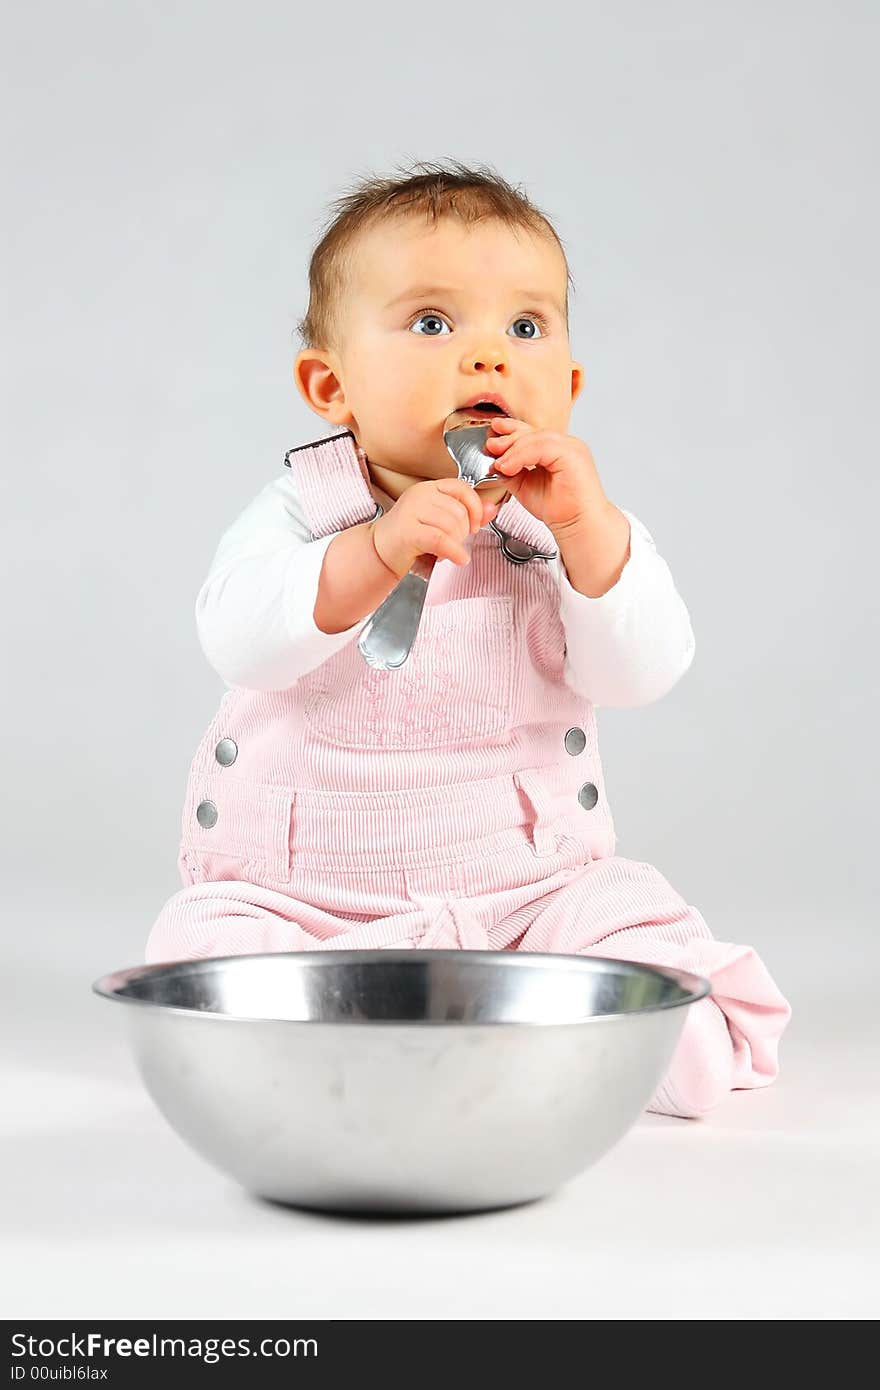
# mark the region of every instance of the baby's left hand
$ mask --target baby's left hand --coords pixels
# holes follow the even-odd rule
[[[585,442],[576,437],[548,430],[536,429],[522,420],[501,416],[492,418],[485,450],[488,455],[497,459],[496,471],[507,479],[509,492],[531,513],[544,523],[556,535],[577,529],[606,514],[610,504],[603,490],[591,452]]]

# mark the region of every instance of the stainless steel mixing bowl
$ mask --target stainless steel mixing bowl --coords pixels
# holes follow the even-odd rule
[[[305,1207],[393,1212],[468,1211],[513,1205],[542,1197],[604,1155],[633,1124],[666,1072],[690,1005],[710,993],[709,982],[687,973],[583,956],[455,950],[381,950],[260,954],[154,964],[111,973],[93,984],[96,994],[123,1003],[138,1066],[152,1098],[172,1126],[203,1157],[260,1196]]]

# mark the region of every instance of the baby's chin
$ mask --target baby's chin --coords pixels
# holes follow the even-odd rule
[[[418,480],[456,477],[456,465],[445,443],[444,435],[447,430],[468,425],[486,425],[493,417],[485,412],[481,414],[472,410],[456,410],[432,426],[414,422],[411,428],[405,426],[395,438],[387,438],[372,448],[365,449],[370,466]]]
[[[409,457],[404,463],[392,459],[368,455],[367,461],[371,469],[377,470],[386,474],[410,479],[414,481],[435,480],[456,476],[455,464],[447,452],[445,459],[427,459],[415,460]]]
[[[455,464],[444,442],[442,429],[438,429],[435,437],[414,439],[409,446],[406,441],[395,440],[366,451],[368,463],[394,473],[419,478],[439,478],[456,475]]]

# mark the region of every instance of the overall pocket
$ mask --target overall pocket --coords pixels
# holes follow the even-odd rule
[[[289,836],[290,832],[291,796],[288,789],[256,785],[218,774],[203,774],[195,771],[191,774],[184,805],[178,863],[182,875],[192,882],[258,878],[265,877],[286,882],[290,874]]]
[[[424,608],[414,647],[403,667],[385,672],[368,667],[354,641],[300,682],[305,720],[313,730],[339,746],[362,749],[425,749],[474,742],[503,735],[509,729],[514,637],[513,600],[508,596],[458,598]]]

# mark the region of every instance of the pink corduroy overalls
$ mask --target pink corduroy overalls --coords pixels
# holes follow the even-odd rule
[[[372,670],[357,650],[357,638],[288,688],[270,692],[235,687],[227,691],[192,760],[183,814],[179,866],[185,886],[166,903],[148,938],[146,961],[313,949],[452,948],[581,953],[683,968],[710,978],[714,996],[690,1007],[681,1042],[654,1108],[680,1114],[704,1114],[731,1088],[769,1085],[777,1073],[777,1044],[791,1010],[753,948],[714,941],[704,921],[651,865],[615,856],[615,833],[604,785],[593,706],[564,681],[565,638],[557,583],[541,557],[517,562],[506,557],[495,531],[485,528],[472,537],[470,565],[438,561],[429,586],[420,628],[409,660],[397,671]],[[363,450],[346,433],[290,450],[288,457],[314,540],[376,516]],[[554,537],[512,497],[500,509],[496,525],[515,541],[554,555]]]

